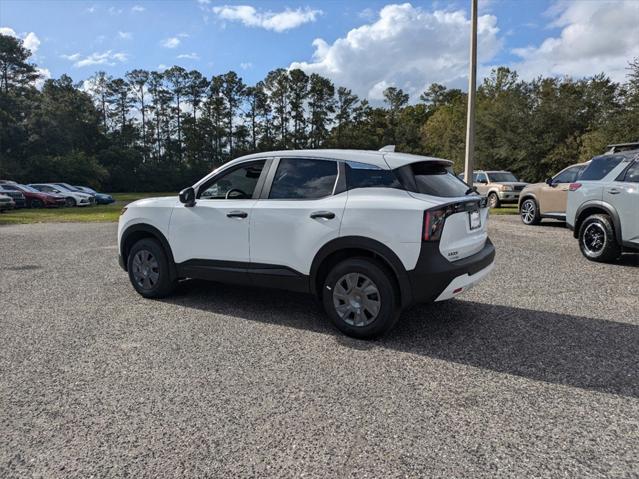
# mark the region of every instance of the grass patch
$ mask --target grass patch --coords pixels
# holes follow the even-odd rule
[[[175,196],[177,193],[116,193],[112,195],[116,201],[109,205],[102,205],[83,207],[48,208],[44,209],[19,209],[0,213],[0,225],[5,224],[24,224],[58,222],[114,222],[118,220],[122,207],[131,202],[143,198],[162,196]]]
[[[508,205],[498,208],[492,208],[490,211],[490,215],[516,215],[519,213],[518,208],[516,205]]]

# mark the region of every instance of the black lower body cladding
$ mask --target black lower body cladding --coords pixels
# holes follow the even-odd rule
[[[487,239],[483,249],[472,256],[452,262],[448,261],[440,252],[438,242],[423,242],[421,250],[415,269],[408,272],[414,303],[425,303],[434,301],[446,288],[454,278],[465,274],[473,275],[487,267],[495,260],[495,248],[491,241]]]

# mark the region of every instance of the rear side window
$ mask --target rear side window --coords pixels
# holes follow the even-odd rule
[[[585,170],[579,179],[583,181],[595,181],[600,180],[610,173],[615,168],[619,165],[624,158],[623,156],[603,156],[594,158]]]
[[[354,162],[346,162],[346,180],[348,189],[377,187],[392,188],[402,188],[394,172],[390,170],[385,170],[375,166],[367,164]]]
[[[333,192],[337,176],[337,162],[330,160],[308,159],[282,158],[279,163],[269,194],[269,199],[315,199],[330,196]]]
[[[468,185],[463,182],[448,170],[446,165],[430,162],[420,162],[407,165],[399,169],[398,173],[402,179],[406,189],[419,193],[441,197],[458,197],[466,195],[469,189]]]

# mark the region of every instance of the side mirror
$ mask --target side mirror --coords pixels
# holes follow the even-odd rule
[[[551,178],[547,178],[545,181],[548,186],[553,186],[553,179]]]
[[[181,203],[188,207],[191,207],[195,205],[195,191],[193,187],[188,187],[179,192],[179,199]]]

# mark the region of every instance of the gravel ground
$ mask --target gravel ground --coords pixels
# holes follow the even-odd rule
[[[569,231],[550,223],[540,227],[523,227],[516,217],[492,217],[491,235],[499,251],[493,276],[458,300],[409,309],[389,336],[373,343],[353,340],[337,334],[309,296],[188,281],[174,298],[158,302],[138,297],[117,265],[116,224],[49,224],[0,227],[0,477],[230,477],[234,476],[393,477],[639,477],[639,260],[629,255],[616,265],[593,264],[583,259]]]

